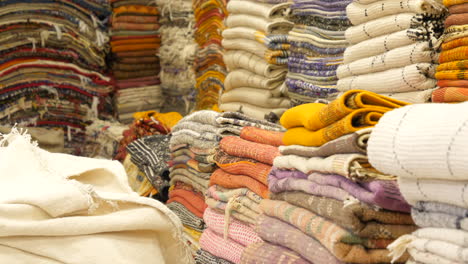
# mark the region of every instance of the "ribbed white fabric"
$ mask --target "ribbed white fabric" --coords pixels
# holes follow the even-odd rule
[[[229,14],[247,14],[267,18],[284,17],[288,14],[288,10],[291,4],[289,2],[274,4],[262,3],[253,1],[243,0],[232,0],[228,2],[227,7]]]
[[[226,65],[230,71],[238,69],[244,69],[256,74],[259,75],[270,78],[275,78],[279,76],[285,76],[287,72],[287,67],[275,65],[267,63],[264,59],[251,53],[245,51],[235,50],[229,50],[224,53],[223,58]]]
[[[236,88],[222,94],[220,99],[221,103],[240,102],[246,103],[257,106],[267,108],[290,108],[290,102],[287,97],[276,97],[268,91],[263,89],[247,88]]]
[[[243,39],[256,40],[256,35],[264,35],[264,33],[254,29],[245,27],[236,27],[232,28],[228,28],[226,29],[222,32],[223,39]]]
[[[386,96],[402,101],[414,104],[417,104],[430,102],[432,95],[432,94],[435,89],[434,87],[434,89],[430,89],[422,91],[407,92],[399,93],[380,93],[381,95]]]
[[[228,74],[226,77],[224,85],[225,85],[225,90],[228,91],[232,89],[242,87],[246,87],[266,89],[273,89],[277,88],[282,85],[284,81],[284,77],[285,76],[281,75],[275,78],[267,78],[263,76],[255,74],[249,71],[242,69],[236,69]]]
[[[269,19],[265,19],[261,17],[243,14],[232,14],[234,15],[229,15],[225,21],[225,25],[230,28],[239,27],[246,27],[255,29],[264,32],[268,34],[281,34],[281,33],[285,34],[291,30],[294,25],[294,23],[288,21],[282,18]]]
[[[221,103],[219,107],[221,111],[228,111],[235,112],[240,111],[246,115],[250,117],[251,117],[262,120],[265,119],[265,115],[270,114],[268,113],[273,113],[279,117],[288,109],[286,108],[264,108],[253,105],[247,103],[237,102],[231,102],[229,103]]]
[[[222,45],[225,49],[230,50],[240,50],[248,52],[260,57],[264,57],[265,54],[267,50],[267,47],[258,42],[254,40],[252,40],[236,38],[237,39],[223,39],[222,41]]]
[[[397,109],[387,113],[383,116],[375,127],[368,142],[368,154],[371,164],[381,172],[407,178],[418,179],[468,180],[468,132],[468,118],[465,114],[468,110],[468,102],[458,104],[426,104],[412,105]],[[432,191],[429,195],[436,195]]]
[[[408,65],[425,62],[426,63],[437,63],[438,59],[437,53],[430,47],[428,42],[417,42],[417,43],[393,49],[380,55],[365,58],[354,61],[352,63],[340,65],[337,70],[337,76],[341,79],[346,77],[372,73],[388,70],[394,68],[400,68]]]
[[[421,251],[413,247],[412,247],[408,249],[408,251],[413,259],[419,263],[430,264],[461,264],[464,262],[458,262],[449,260],[435,254],[429,252]]]
[[[409,38],[407,34],[407,30],[404,30],[384,35],[364,41],[352,46],[348,47],[345,51],[343,57],[343,63],[348,64],[359,59],[365,58],[378,55],[396,48],[412,44],[416,41]]]
[[[350,27],[345,31],[345,35],[346,39],[350,44],[354,44],[383,35],[392,33],[410,28],[411,20],[416,13],[403,13],[399,14],[382,17],[362,24]]]
[[[326,48],[331,48],[329,47],[338,48],[345,48],[348,46],[348,42],[345,40],[331,40],[323,38],[318,37],[314,35],[306,33],[302,33],[296,32],[293,30],[289,32],[289,40],[293,41],[309,43],[319,47]]]
[[[463,230],[444,228],[421,228],[412,233],[411,235],[417,238],[423,239],[443,241],[449,243],[465,248],[468,248],[468,232]]]
[[[435,0],[414,0],[410,1],[392,0],[384,0],[368,4],[362,4],[355,2],[348,5],[346,9],[347,16],[353,25],[357,25],[386,16],[401,13],[426,13],[437,14],[441,13],[444,8],[443,4]]]

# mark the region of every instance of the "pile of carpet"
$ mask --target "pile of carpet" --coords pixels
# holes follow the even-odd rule
[[[468,168],[466,116],[460,114],[468,110],[468,103],[459,104],[426,104],[412,105],[392,111],[384,115],[374,129],[369,140],[368,155],[372,165],[383,172],[397,176],[399,187],[403,196],[412,207],[411,215],[415,222],[420,228],[412,234],[401,238],[389,246],[395,259],[406,251],[411,255],[411,263],[466,263],[468,259],[467,255],[468,247],[467,241],[468,235],[467,217],[468,209],[468,196],[466,191],[468,184]]]
[[[377,94],[361,91],[350,91],[329,104],[313,103],[300,105],[286,111],[279,122],[287,129],[283,138],[284,145],[279,148],[281,155],[274,159],[274,168],[271,172],[268,179],[270,199],[261,200],[260,207],[262,214],[257,221],[255,230],[265,242],[248,247],[242,255],[243,263],[277,263],[278,259],[289,260],[280,263],[388,263],[392,260],[386,247],[398,237],[413,232],[416,228],[409,213],[410,207],[400,194],[395,177],[381,173],[370,166],[366,154],[367,140],[372,129],[382,115],[386,112],[407,104]],[[397,259],[396,263],[404,263],[409,256],[405,255]]]
[[[449,14],[444,23],[445,29],[445,34],[440,38],[441,46],[441,52],[439,58],[440,65],[437,67],[435,76],[438,81],[437,84],[438,88],[432,94],[432,102],[447,102],[447,103],[468,101],[468,76],[465,72],[468,68],[468,55],[466,52],[468,44],[468,21],[465,14],[468,13],[468,3],[463,1],[447,0],[443,4],[448,8]]]
[[[220,109],[226,111],[238,111],[255,118],[276,121],[290,105],[290,101],[285,95],[284,83],[287,70],[286,66],[289,52],[288,33],[294,24],[286,19],[289,12],[290,3],[282,1],[273,1],[269,3],[253,0],[231,0],[227,6],[229,15],[225,21],[227,29],[223,31],[223,39],[222,44],[225,50],[224,59],[229,71],[224,83],[224,91],[220,99]]]
[[[116,100],[116,110],[119,116],[119,120],[124,123],[131,123],[133,119],[132,114],[137,111],[158,110],[163,102],[162,93],[160,86],[159,74],[160,70],[159,59],[157,56],[161,43],[161,38],[159,32],[159,11],[152,0],[136,0],[132,1],[124,0],[111,0],[112,7],[111,28],[111,36],[110,43],[112,51],[112,69],[115,80],[115,85],[117,89]]]
[[[350,45],[346,50],[343,57],[343,64],[338,67],[337,72],[339,80],[336,87],[341,93],[353,89],[360,89],[370,91],[413,103],[421,103],[429,101],[433,90],[436,86],[435,72],[438,55],[434,47],[444,28],[445,7],[439,2],[430,0],[420,0],[403,2],[388,0],[356,0],[347,6],[347,16],[353,25],[345,33],[346,39]]]
[[[65,152],[82,155],[85,141],[85,129],[88,119],[95,117],[110,118],[114,114],[110,94],[113,90],[111,79],[106,73],[106,65],[105,58],[109,48],[108,43],[107,28],[105,22],[111,13],[108,1],[98,0],[67,1],[61,0],[38,0],[32,1],[20,0],[18,1],[0,1],[0,8],[0,56],[0,121],[4,124],[13,124],[18,123],[24,126],[57,127],[63,128],[65,132]]]
[[[336,98],[338,91],[335,89],[338,78],[336,72],[337,67],[343,62],[343,53],[348,44],[345,38],[345,31],[351,24],[346,15],[346,6],[352,2],[351,0],[329,1],[311,1],[295,0],[291,8],[292,12],[290,20],[294,22],[295,26],[289,33],[289,41],[291,45],[288,63],[288,75],[286,81],[288,89],[288,95],[292,100],[294,105],[315,101],[319,99],[331,100]]]
[[[219,95],[224,89],[224,81],[227,73],[225,64],[223,60],[223,49],[221,44],[222,36],[222,32],[224,29],[223,19],[227,16],[226,0],[197,0],[192,3],[196,22],[195,39],[199,47],[198,48],[195,61],[196,83],[196,87],[197,93],[195,110],[210,109],[218,105]]]
[[[161,112],[175,111],[185,115],[189,113],[194,106],[196,78],[194,64],[196,53],[198,46],[194,39],[195,27],[195,19],[191,0],[156,0],[161,11],[160,24],[161,42],[161,46],[159,54],[161,69],[160,77],[164,98],[164,103],[161,109]]]

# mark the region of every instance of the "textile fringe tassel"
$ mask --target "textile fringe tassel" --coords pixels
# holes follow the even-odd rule
[[[396,261],[405,253],[408,246],[414,239],[414,236],[410,235],[403,235],[389,245],[387,248],[390,252],[389,254],[392,258],[391,264],[392,263]]]

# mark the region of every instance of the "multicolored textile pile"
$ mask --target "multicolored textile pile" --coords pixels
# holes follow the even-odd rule
[[[224,51],[221,44],[222,38],[222,32],[225,28],[223,22],[228,13],[226,7],[226,0],[194,0],[193,5],[194,13],[196,22],[195,39],[199,47],[198,48],[195,61],[196,83],[197,94],[196,101],[195,110],[211,109],[218,105],[219,97],[220,93],[224,90],[224,82],[227,72],[223,57]]]
[[[113,13],[111,19],[111,36],[110,43],[112,50],[112,69],[115,79],[115,85],[117,89],[116,100],[116,109],[119,115],[119,120],[124,123],[131,123],[133,120],[132,114],[137,111],[158,110],[163,101],[159,78],[160,66],[159,59],[157,56],[161,43],[161,37],[159,33],[159,10],[154,4],[154,0],[111,0]]]
[[[468,11],[468,4],[464,1],[450,0],[446,0],[442,2],[448,8],[449,14],[444,23],[445,32],[440,41],[442,42],[439,60],[440,65],[437,67],[435,76],[438,88],[432,94],[432,102],[445,102],[447,103],[468,101],[468,76],[465,72],[468,68],[468,20],[466,19]]]
[[[117,154],[117,150],[121,141],[123,137],[123,132],[128,129],[128,126],[122,124],[117,122],[105,121],[97,119],[93,119],[91,124],[86,127],[86,142],[84,154],[83,156],[97,158],[111,159]]]
[[[468,183],[468,152],[466,118],[462,113],[468,110],[468,102],[459,104],[423,104],[407,106],[385,114],[374,129],[369,140],[368,153],[371,164],[380,171],[397,176],[400,190],[406,200],[412,207],[411,215],[415,222],[420,228],[409,236],[404,236],[389,246],[395,259],[406,251],[411,255],[412,263],[464,263],[468,261],[466,253],[468,249],[467,241],[468,235],[467,215],[468,211],[468,196],[466,191]]]
[[[439,1],[425,0],[419,0],[403,2],[390,0],[356,0],[347,6],[347,16],[353,25],[345,33],[346,39],[350,45],[346,50],[343,57],[343,64],[338,67],[337,74],[339,79],[336,89],[342,92],[354,89],[366,90],[413,103],[423,103],[429,101],[433,90],[436,86],[435,71],[438,55],[434,47],[444,28],[443,21],[446,14],[443,6]]]
[[[176,111],[184,115],[189,114],[194,105],[196,80],[194,63],[198,46],[194,39],[195,27],[196,23],[191,0],[156,0],[161,12],[160,22],[161,46],[159,55],[161,66],[161,85],[164,96],[164,103],[160,112]]]
[[[108,19],[110,12],[109,4],[103,0],[33,0],[9,0],[0,2],[0,47],[0,106],[0,123],[12,125],[18,123],[24,126],[55,127],[63,128],[65,132],[65,152],[82,155],[85,141],[85,131],[87,120],[94,117],[109,118],[113,115],[112,101],[109,95],[113,90],[111,78],[106,73],[105,57],[109,49],[108,44],[107,28],[104,22]]]
[[[224,84],[224,91],[220,99],[220,109],[226,111],[239,111],[249,116],[259,119],[265,119],[276,122],[281,115],[290,105],[289,99],[285,96],[284,81],[287,70],[286,66],[289,52],[288,32],[294,25],[286,19],[290,4],[286,2],[273,0],[268,3],[254,0],[231,0],[227,6],[229,15],[225,21],[227,29],[223,31],[223,39],[222,44],[225,50],[224,59],[229,71]]]
[[[280,147],[281,156],[276,157],[273,162],[274,168],[268,176],[270,199],[265,199],[260,202],[260,208],[263,213],[257,221],[255,228],[264,242],[275,246],[261,254],[256,254],[254,249],[244,251],[242,263],[255,263],[273,256],[277,259],[286,258],[295,263],[389,263],[391,258],[386,247],[398,237],[413,232],[416,228],[409,213],[410,207],[400,194],[394,177],[381,173],[370,166],[366,155],[367,141],[372,128],[383,113],[407,104],[395,100],[364,91],[351,91],[327,105],[316,103],[300,105],[286,111],[279,122],[288,129],[283,138],[285,145]],[[408,256],[404,255],[396,261],[400,263],[405,262]]]
[[[345,31],[351,24],[346,15],[346,7],[353,0],[327,1],[294,0],[294,4],[291,6],[292,14],[290,19],[295,23],[294,28],[289,32],[290,52],[288,63],[288,74],[286,79],[286,83],[288,88],[288,95],[292,100],[294,105],[298,105],[302,103],[313,102],[319,99],[323,99],[330,100],[335,99],[338,92],[335,88],[338,78],[336,74],[336,69],[343,61],[343,53],[348,45],[348,43],[345,39]]]

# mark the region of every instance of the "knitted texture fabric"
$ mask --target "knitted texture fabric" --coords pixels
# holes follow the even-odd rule
[[[235,218],[241,221],[246,224],[251,225],[255,225],[255,219],[258,219],[259,213],[250,209],[250,208],[246,206],[241,202],[234,201],[231,206],[228,207],[228,204],[225,202],[218,201],[212,198],[207,197],[206,202],[210,208],[220,213],[226,214]]]
[[[437,66],[437,71],[441,71],[460,70],[464,70],[468,69],[468,60],[456,60],[458,61],[454,61],[443,63]]]
[[[239,137],[231,136],[227,136],[222,139],[219,143],[220,148],[224,151],[230,155],[240,157],[248,158],[252,159],[268,164],[272,165],[274,158],[278,156],[279,154],[278,148],[270,145],[261,144],[245,140]]]
[[[362,238],[354,235],[332,222],[328,221],[320,216],[301,208],[289,204],[285,202],[264,199],[260,205],[265,214],[274,217],[291,224],[318,241],[334,255],[340,260],[344,262],[356,262],[373,263],[390,262],[391,258],[388,255],[389,251],[384,249],[389,241],[386,242]],[[404,262],[409,257],[405,255],[400,258],[399,262]]]
[[[210,179],[210,186],[215,185],[215,184],[226,188],[241,188],[245,187],[251,190],[263,198],[267,198],[269,194],[268,187],[260,182],[248,176],[242,175],[238,175],[230,174],[226,172],[221,169],[217,169],[212,175]]]
[[[213,255],[227,260],[234,263],[240,263],[241,255],[245,248],[239,244],[230,239],[225,240],[223,237],[212,230],[208,228],[209,229],[205,229],[200,239],[200,244],[202,249],[207,251]]]
[[[210,253],[209,252],[202,249],[201,249],[196,252],[195,260],[196,264],[231,264],[232,262],[226,260],[215,256]]]
[[[229,125],[233,125],[238,128],[238,136],[240,134],[242,127],[250,126],[260,128],[267,130],[276,131],[284,131],[284,128],[277,124],[269,122],[264,120],[260,120],[249,117],[241,113],[235,112],[223,112],[216,120],[217,123],[222,126]]]
[[[169,194],[169,198],[168,203],[173,202],[171,201],[176,201],[184,205],[185,206],[195,214],[200,212],[203,213],[207,207],[207,206],[204,202],[204,197],[195,193],[194,192],[182,189],[173,189]]]
[[[250,245],[244,250],[242,254],[240,263],[245,264],[267,263],[290,264],[307,264],[311,263],[302,258],[295,252],[283,247],[265,242],[259,242]]]
[[[468,101],[468,88],[462,87],[444,87],[442,88],[436,89],[432,94],[432,102],[437,103],[463,102]]]
[[[416,224],[421,227],[430,227],[439,228],[456,229],[468,231],[468,224],[467,211],[466,206],[462,207],[440,203],[430,202],[419,202],[415,204],[412,210],[412,216]]]
[[[282,140],[282,138],[284,134],[283,132],[271,131],[253,127],[244,127],[241,131],[240,137],[243,139],[254,142],[273,146],[279,146],[283,145]]]

